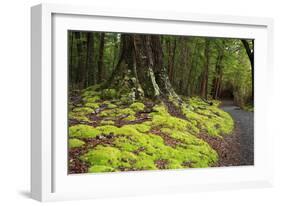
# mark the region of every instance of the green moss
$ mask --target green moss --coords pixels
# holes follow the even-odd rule
[[[86,115],[91,113],[102,104],[106,104],[107,108],[99,113],[98,116],[103,118],[98,127],[94,127],[82,124],[80,124],[69,127],[69,137],[74,138],[94,138],[98,135],[114,134],[113,142],[109,145],[100,145],[90,150],[85,154],[81,156],[81,160],[85,161],[90,165],[89,172],[113,172],[123,170],[153,170],[158,169],[157,161],[165,160],[165,168],[171,169],[195,167],[208,167],[214,165],[218,160],[218,154],[204,141],[198,138],[199,133],[204,131],[214,137],[220,137],[224,134],[230,133],[233,129],[233,121],[230,115],[218,108],[219,102],[215,102],[211,107],[199,98],[192,98],[188,100],[188,103],[181,106],[182,111],[186,117],[186,119],[177,118],[169,114],[164,104],[157,104],[149,115],[149,119],[143,123],[137,124],[130,124],[119,127],[114,126],[114,121],[119,118],[130,121],[136,120],[135,114],[145,108],[144,104],[137,102],[133,103],[127,108],[118,108],[119,102],[115,99],[114,101],[110,100],[115,98],[119,95],[109,94],[113,91],[103,91],[104,94],[108,92],[108,96],[101,95],[102,99],[108,99],[103,101],[96,97],[97,93],[89,92],[92,90],[84,90],[84,97],[86,100],[85,107],[75,108],[71,114],[87,119]],[[151,133],[150,130],[159,130],[163,133],[176,141],[176,144],[172,146],[166,144],[164,140],[161,136]]]
[[[85,96],[83,99],[84,102],[89,103],[94,103],[100,100],[102,98],[99,96]]]
[[[82,93],[89,91],[97,91],[99,88],[100,90],[101,84],[95,84],[97,85],[90,86],[85,89],[82,90]]]
[[[108,103],[107,106],[107,108],[112,109],[117,108],[117,105],[110,103]]]
[[[157,168],[154,162],[155,162],[153,157],[149,155],[148,155],[145,153],[140,153],[138,157],[138,159],[135,165],[134,166],[136,169],[141,170],[156,170]]]
[[[104,89],[103,91],[102,89],[101,95],[102,99],[113,99],[117,98],[117,91],[114,89]]]
[[[114,121],[108,120],[103,120],[99,123],[102,125],[114,125],[115,124]]]
[[[120,102],[123,104],[127,104],[128,105],[132,104],[135,100],[135,92],[127,92],[129,93],[122,94],[120,98]]]
[[[139,102],[134,102],[136,103],[131,104],[130,107],[133,111],[138,112],[144,110],[145,106],[143,103]]]
[[[171,116],[167,111],[164,105],[158,105],[153,108],[156,112],[151,113],[150,115],[152,118],[152,126],[155,128],[168,128],[181,131],[188,131],[196,134],[199,133],[199,129],[191,122],[187,121],[186,120]]]
[[[87,102],[89,103],[85,103],[85,106],[90,108],[94,110],[95,110],[100,107],[100,104],[99,103],[95,103]]]
[[[87,138],[91,138],[95,137],[100,134],[102,133],[94,127],[82,124],[77,124],[79,125],[76,125],[69,127],[69,137],[74,137]]]
[[[85,115],[93,113],[94,111],[92,108],[88,107],[77,107],[73,109],[73,112],[79,113],[83,115]]]
[[[171,168],[169,169],[188,167],[189,166],[183,166],[185,162],[191,162],[190,167],[207,167],[215,163],[218,159],[217,153],[205,142],[197,138],[191,134],[187,134],[182,132],[177,132],[167,129],[162,131],[171,135],[171,137],[182,141],[182,144],[174,148],[166,145],[162,137],[148,133],[142,133],[149,130],[149,125],[141,126],[137,125],[126,125],[120,128],[112,126],[104,126],[95,128],[103,133],[113,133],[120,136],[113,141],[114,146],[99,146],[85,154],[82,159],[93,166],[100,165],[113,168],[115,172],[121,168],[131,170],[152,170],[157,169],[156,161],[160,159],[167,160],[166,168]]]
[[[84,145],[86,143],[84,141],[74,138],[70,138],[68,142],[69,142],[69,147],[72,148],[80,147]]]
[[[92,108],[86,107],[75,107],[77,108],[73,108],[73,109],[68,115],[69,119],[74,119],[79,121],[90,122],[91,122],[87,116],[85,115],[91,114],[94,110]]]
[[[118,112],[120,115],[135,115],[135,113],[132,109],[128,108],[124,108],[126,109],[119,109]]]
[[[116,132],[119,128],[112,125],[106,125],[102,126],[96,127],[96,130],[99,131],[100,134],[104,134],[107,135],[111,133],[114,133],[115,130]]]
[[[123,120],[132,121],[133,121],[137,118],[133,115],[129,115],[128,117],[123,118]]]
[[[81,96],[83,97],[87,97],[100,96],[100,92],[95,91],[91,90],[86,91],[82,92]]]
[[[90,173],[94,173],[105,172],[113,172],[115,171],[114,168],[108,166],[100,165],[95,165],[91,167],[88,169],[89,174]]]
[[[87,122],[91,122],[88,117],[87,117],[83,114],[75,112],[69,112],[68,117],[70,119],[74,119],[80,121]]]
[[[101,146],[97,146],[95,149],[91,150],[80,158],[84,161],[90,162],[89,163],[92,165],[101,165],[106,166],[110,165],[110,167],[116,168],[118,165],[119,160],[120,156],[121,153],[119,149],[112,147],[108,146],[108,147]]]
[[[222,138],[222,135],[231,133],[233,130],[234,124],[233,120],[229,114],[223,111],[216,106],[220,104],[218,103],[211,105],[207,104],[198,98],[191,98],[189,101],[189,106],[185,105],[182,106],[182,111],[188,120],[198,127],[202,131],[203,131],[207,132],[210,136]]]
[[[115,108],[113,109],[111,109],[105,110],[98,114],[98,116],[103,117],[117,117],[129,115],[135,115],[135,113],[132,109],[128,108],[123,109]]]
[[[138,132],[145,133],[150,132],[148,131],[152,128],[151,127],[149,122],[145,122],[141,124],[135,124],[130,126],[132,127],[138,131]]]

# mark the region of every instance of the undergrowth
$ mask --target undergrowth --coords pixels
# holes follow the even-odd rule
[[[179,107],[179,108],[186,118],[180,118],[171,115],[164,103],[155,104],[147,114],[145,121],[135,123],[147,107],[144,102],[136,102],[125,104],[118,99],[118,94],[114,89],[110,89],[98,91],[99,86],[87,88],[81,92],[82,105],[78,107],[72,106],[68,117],[77,121],[78,123],[69,127],[69,148],[78,148],[86,144],[85,140],[94,138],[97,139],[103,136],[113,138],[110,144],[100,144],[90,149],[84,154],[77,157],[80,161],[84,161],[89,165],[88,172],[109,172],[139,170],[173,169],[186,168],[198,168],[209,167],[215,165],[219,158],[217,152],[206,142],[200,139],[200,134],[205,133],[214,138],[223,138],[224,135],[232,132],[234,125],[233,121],[230,115],[218,108],[219,102],[214,101],[212,105],[207,104],[199,98],[191,98]],[[93,122],[97,126],[92,126]],[[116,122],[120,122],[118,126]]]

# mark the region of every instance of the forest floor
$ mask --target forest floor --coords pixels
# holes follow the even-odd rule
[[[183,104],[175,106],[168,100],[153,102],[151,100],[127,102],[129,96],[117,97],[115,89],[107,89],[100,91],[96,87],[91,87],[82,91],[71,92],[69,104],[69,144],[68,165],[69,173],[108,172],[165,169],[197,168],[223,166],[250,165],[253,161],[253,142],[251,124],[253,120],[252,112],[244,112],[233,106],[224,104],[219,108],[220,102],[213,100],[211,105],[197,97],[185,99]]]
[[[240,146],[240,150],[241,156],[240,165],[253,165],[254,163],[254,113],[240,109],[239,107],[235,106],[233,101],[229,100],[227,101],[223,101],[221,105],[221,109],[227,112],[232,116],[235,121],[236,126],[238,131],[239,129],[239,134],[237,134],[238,138],[235,139],[239,141]]]

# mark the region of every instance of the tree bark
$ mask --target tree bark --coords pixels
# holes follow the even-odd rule
[[[105,33],[103,32],[101,33],[100,34],[100,40],[99,51],[98,64],[98,68],[97,81],[98,83],[102,83],[104,74],[104,68],[103,68],[104,66],[103,61],[104,55],[104,51],[105,37]]]
[[[188,62],[189,57],[188,38],[189,37],[180,37],[178,42],[178,46],[179,45],[177,49],[180,55],[178,58],[178,61],[176,65],[177,66],[175,71],[176,71],[174,75],[177,80],[173,82],[173,85],[176,89],[177,93],[183,95],[187,95],[186,89],[185,91],[184,88],[187,84],[188,75],[189,71],[189,66]]]
[[[120,88],[122,85],[122,88],[126,88],[135,94],[136,98],[140,98],[144,96],[150,98],[157,98],[161,96],[175,99],[179,100],[179,98],[172,87],[165,68],[164,69],[162,47],[161,45],[160,36],[156,35],[144,35],[134,34],[129,35],[123,34],[121,37],[121,46],[120,57],[115,69],[112,74],[106,87]]]
[[[173,44],[172,46],[171,43],[170,39],[167,40],[168,56],[168,71],[169,79],[172,83],[174,80],[174,72],[175,56],[177,44],[176,39],[174,39]]]
[[[213,99],[218,99],[219,95],[220,87],[221,89],[222,73],[222,62],[224,55],[224,42],[223,44],[223,48],[219,48],[218,56],[217,58],[215,70],[215,76],[213,80],[213,82],[212,95]]]
[[[73,60],[73,48],[74,36],[73,32],[69,32],[69,41],[71,37],[70,47],[69,62],[69,81],[71,85],[70,85],[73,89],[74,75]]]
[[[78,66],[76,74],[77,82],[79,88],[82,90],[85,84],[85,66],[83,60],[83,44],[81,40],[81,33],[79,32],[75,32],[75,36],[77,44],[77,50],[78,62]]]
[[[190,69],[188,73],[188,78],[186,90],[187,90],[187,96],[191,96],[193,93],[193,86],[191,81],[192,81],[193,70],[196,69],[197,65],[197,61],[195,65],[194,66],[195,58],[196,58],[198,53],[197,49],[198,45],[198,39],[195,43],[194,49],[191,57],[191,64]]]
[[[93,57],[94,51],[94,44],[93,33],[89,32],[88,34],[87,32],[87,47],[86,64],[86,80],[87,78],[86,86],[89,86],[90,84],[94,84],[94,83],[93,79],[95,78],[94,71]]]
[[[202,75],[201,86],[201,97],[205,98],[207,101],[208,89],[208,82],[209,66],[209,51],[210,47],[209,49],[210,40],[207,38],[206,37],[205,48],[205,67]]]

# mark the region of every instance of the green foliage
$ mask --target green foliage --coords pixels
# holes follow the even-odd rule
[[[113,99],[117,98],[117,91],[114,89],[104,89],[103,91],[102,89],[101,95],[102,99]]]
[[[159,135],[139,133],[133,126],[127,125],[120,128],[109,127],[104,130],[107,132],[112,132],[117,135],[123,135],[120,137],[115,139],[114,146],[98,146],[81,157],[82,160],[87,162],[93,166],[99,165],[101,166],[114,168],[114,171],[118,171],[123,168],[129,170],[149,170],[157,169],[157,160],[163,159],[168,161],[166,167],[172,169],[186,167],[183,163],[189,162],[193,163],[189,166],[196,167],[207,167],[213,164],[217,161],[218,157],[217,153],[205,142],[190,134],[180,133],[174,132],[172,135],[173,138],[177,138],[182,140],[182,144],[175,148],[172,147],[165,144],[162,138]]]
[[[182,131],[188,131],[192,133],[197,134],[199,133],[199,129],[191,122],[175,117],[171,116],[167,111],[167,110],[163,104],[161,105],[157,105],[152,109],[156,112],[149,113],[152,118],[152,127],[155,128],[167,128]]]
[[[100,107],[100,104],[99,103],[95,103],[87,102],[89,103],[85,103],[85,106],[93,109],[94,110]]]
[[[132,127],[138,131],[138,132],[145,133],[149,132],[151,128],[150,123],[151,122],[145,122],[141,124],[134,124],[130,126]]]
[[[78,112],[69,112],[68,114],[68,118],[70,119],[79,120],[77,121],[91,122],[88,117],[85,116],[85,115]]]
[[[124,120],[131,121],[133,121],[137,118],[133,115],[130,115],[122,119]]]
[[[231,133],[233,129],[234,125],[234,124],[233,120],[229,114],[219,109],[216,105],[220,104],[219,103],[211,105],[208,104],[204,102],[198,98],[191,98],[189,101],[189,106],[183,105],[182,107],[182,111],[188,120],[195,123],[195,125],[203,131],[207,132],[210,136],[217,137],[222,137],[222,135]]]
[[[76,107],[71,111],[68,115],[69,119],[74,119],[80,121],[87,122],[91,122],[87,116],[89,114],[93,113],[94,110],[92,108],[88,107]]]
[[[73,109],[73,112],[80,113],[81,115],[85,115],[93,113],[94,110],[92,108],[86,107],[77,107]]]
[[[69,139],[69,148],[74,148],[83,146],[85,143],[84,141],[74,138],[70,138],[72,139]]]
[[[101,133],[100,131],[99,131],[95,128],[94,127],[82,124],[77,124],[79,125],[76,125],[69,127],[69,137],[73,137],[86,138],[91,138],[95,137]]]
[[[166,109],[163,105],[157,105],[154,109],[155,112],[152,115],[152,121],[139,124],[129,125],[125,125],[119,128],[111,125],[107,125],[94,128],[94,134],[113,134],[119,136],[114,141],[112,146],[103,146],[101,145],[90,151],[81,157],[82,160],[88,162],[91,166],[88,172],[130,170],[150,170],[157,169],[157,160],[166,160],[166,167],[171,169],[189,167],[207,167],[216,163],[218,159],[218,155],[207,143],[188,132],[190,124],[188,121],[170,116]],[[161,136],[149,133],[150,129],[160,127],[162,132],[179,141],[178,145],[176,147],[172,147],[166,144]],[[166,118],[165,121],[160,118]],[[94,136],[92,134],[88,136]]]
[[[134,102],[136,103],[131,104],[130,107],[133,111],[138,112],[144,110],[145,106],[143,103],[139,102]]]
[[[82,90],[82,96],[85,96],[86,92],[97,92],[98,94],[97,90],[100,89],[101,85],[102,84],[96,84],[91,86],[90,86],[85,89]],[[90,96],[94,96],[96,95],[92,95]],[[86,96],[88,96],[87,94]]]
[[[94,103],[98,101],[99,99],[100,101],[100,96],[85,96],[83,99],[84,102],[89,103]]]
[[[93,173],[106,172],[113,172],[115,171],[114,168],[108,166],[98,165],[93,165],[95,166],[90,167],[88,171],[89,173]]]
[[[186,119],[171,116],[166,107],[163,103],[159,103],[154,106],[148,120],[142,123],[125,125],[118,127],[114,125],[117,118],[129,121],[136,120],[136,112],[144,110],[145,106],[143,103],[137,102],[130,104],[128,108],[117,107],[118,101],[115,100],[113,105],[110,100],[98,100],[98,103],[85,103],[86,107],[77,107],[72,109],[77,113],[87,114],[93,111],[92,107],[96,108],[99,105],[107,105],[106,109],[95,115],[102,118],[97,127],[93,127],[85,124],[79,124],[69,127],[69,136],[72,147],[78,147],[83,145],[82,138],[95,138],[100,135],[111,135],[113,139],[111,145],[98,145],[80,157],[81,160],[87,162],[90,166],[88,172],[113,172],[127,170],[140,170],[171,169],[195,167],[208,167],[216,164],[219,158],[217,152],[213,149],[204,141],[198,137],[200,132],[205,132],[214,137],[220,137],[231,132],[233,128],[233,120],[229,115],[218,108],[219,102],[215,100],[211,106],[199,98],[192,98],[181,105],[182,112],[186,115]],[[167,135],[175,145],[170,145],[160,134]],[[160,133],[155,133],[152,131],[159,131]]]
[[[132,109],[128,108],[121,109],[117,108],[113,108],[115,109],[111,109],[105,110],[98,114],[98,116],[103,117],[113,117],[113,118],[117,117],[124,116],[124,117],[128,115],[134,116],[135,114],[135,113]]]
[[[114,121],[108,120],[103,120],[99,123],[102,125],[114,125]]]
[[[117,108],[117,105],[111,103],[107,103],[107,108],[112,109]]]

